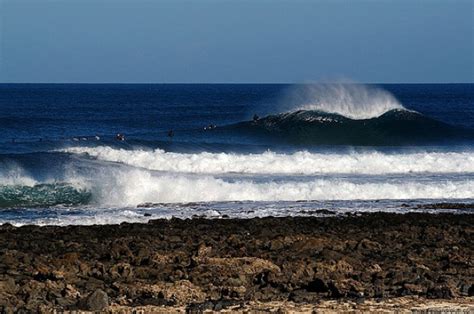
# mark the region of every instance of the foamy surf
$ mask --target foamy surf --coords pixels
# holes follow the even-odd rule
[[[100,203],[105,205],[124,206],[135,206],[141,203],[166,203],[199,202],[244,201],[287,201],[310,200],[365,200],[388,199],[461,199],[474,198],[474,180],[433,180],[429,182],[403,179],[388,180],[369,182],[351,179],[337,178],[326,178],[322,179],[310,178],[306,181],[295,180],[235,179],[230,180],[208,176],[154,175],[145,171],[136,170],[128,172],[120,172],[102,180],[109,181],[97,187],[101,190]]]
[[[92,204],[96,206],[133,207],[143,203],[223,202],[236,201],[290,201],[363,200],[391,199],[395,200],[408,199],[474,199],[474,181],[472,176],[461,177],[454,180],[443,176],[435,176],[430,178],[404,177],[397,176],[393,177],[327,176],[290,177],[292,176],[276,177],[259,176],[251,177],[219,177],[207,175],[190,175],[175,173],[164,174],[145,170],[109,167],[92,168],[81,174],[75,173],[73,177],[67,178],[62,182],[37,184],[31,187],[0,184],[0,201],[10,207]]]
[[[136,167],[158,171],[211,174],[235,173],[250,174],[297,174],[306,175],[329,174],[368,174],[372,175],[414,173],[474,173],[474,152],[427,152],[387,153],[376,151],[372,151],[341,153],[318,153],[303,151],[287,154],[277,153],[269,151],[259,154],[214,153],[206,152],[192,154],[168,152],[160,149],[151,150],[136,149],[132,150],[120,149],[105,146],[97,147],[73,147],[60,150],[60,151],[75,154],[86,154],[101,161],[117,162]]]

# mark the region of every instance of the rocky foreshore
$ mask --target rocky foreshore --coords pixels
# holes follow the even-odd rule
[[[314,217],[234,219],[153,220],[146,224],[47,227],[29,226],[18,227],[0,225],[0,312],[25,311],[78,310],[124,312],[129,308],[178,309],[185,311],[196,311],[247,308],[253,304],[290,304],[297,309],[341,301],[357,304],[381,304],[386,300],[409,298],[419,300],[442,299],[446,303],[456,299],[462,304],[472,305],[474,293],[474,214],[404,214],[375,213],[369,214],[319,218]]]

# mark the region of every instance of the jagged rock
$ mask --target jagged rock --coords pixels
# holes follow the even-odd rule
[[[99,311],[105,309],[109,304],[109,298],[106,292],[102,290],[98,289],[89,296],[87,300],[87,306],[88,310],[95,311]]]
[[[114,265],[109,269],[109,273],[112,279],[115,280],[120,279],[118,278],[125,279],[129,279],[133,277],[133,272],[131,267],[130,264],[126,263],[119,263]]]
[[[321,298],[349,298],[355,303],[372,298],[389,298],[407,295],[436,298],[466,297],[474,294],[474,270],[472,259],[474,255],[474,215],[428,214],[409,214],[403,215],[377,213],[323,218],[312,217],[260,218],[248,220],[222,219],[154,220],[146,224],[124,224],[112,226],[20,227],[0,226],[0,307],[26,312],[61,310],[89,309],[88,302],[92,295],[105,296],[98,289],[107,295],[108,303],[129,306],[145,305],[184,306],[196,303],[196,308],[209,304],[209,309],[213,310],[248,300],[267,301],[319,302]]]
[[[450,287],[444,286],[439,286],[432,288],[427,291],[427,296],[428,298],[447,299],[453,298],[455,294]]]
[[[5,294],[14,294],[17,292],[18,288],[13,278],[10,277],[3,280],[0,280],[0,295]]]

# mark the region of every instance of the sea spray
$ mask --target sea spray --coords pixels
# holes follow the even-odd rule
[[[335,113],[353,119],[366,119],[378,117],[388,111],[395,109],[405,109],[395,97],[387,91],[375,86],[353,83],[327,83],[325,84],[313,84],[295,85],[289,89],[278,111],[285,112],[293,112],[299,110],[311,110],[329,113]]]

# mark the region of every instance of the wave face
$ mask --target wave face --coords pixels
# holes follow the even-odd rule
[[[277,153],[269,151],[258,154],[214,153],[207,152],[195,153],[184,153],[166,152],[160,149],[152,150],[135,149],[131,150],[114,148],[106,146],[97,147],[71,147],[60,151],[75,154],[84,154],[102,161],[121,163],[139,168],[158,171],[201,174],[224,174],[228,173],[245,174],[278,174],[301,175],[336,174],[366,174],[370,175],[416,173],[457,173],[474,172],[474,152],[424,152],[402,153],[385,153],[377,151],[352,152],[348,153],[317,153],[302,151],[289,154]]]
[[[396,109],[405,109],[395,97],[389,92],[374,86],[352,83],[333,83],[329,84],[311,84],[301,85],[293,88],[288,91],[285,100],[286,105],[281,106],[284,111],[292,112],[301,110],[308,111],[316,111],[337,114],[352,119],[365,119],[376,118],[389,111]]]
[[[85,190],[78,189],[66,183],[55,183],[53,184],[36,184],[32,186],[24,185],[6,185],[0,186],[0,208],[12,208],[24,207],[28,208],[33,207],[46,207],[59,205],[68,206],[87,204],[91,201],[92,194]]]
[[[296,144],[300,144],[373,145],[397,145],[430,144],[443,141],[456,139],[461,140],[473,139],[473,131],[455,127],[411,111],[400,109],[393,109],[376,118],[364,119],[352,119],[341,115],[309,110],[301,110],[294,112],[271,115],[255,121],[242,122],[228,127],[240,132],[263,135],[274,137]]]

